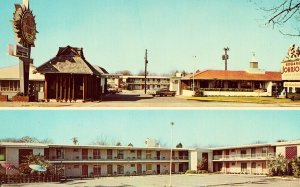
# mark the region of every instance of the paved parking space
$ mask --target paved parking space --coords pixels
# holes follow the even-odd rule
[[[299,187],[300,185],[300,179],[291,179],[270,178],[263,176],[239,175],[210,174],[204,174],[200,175],[172,175],[172,187],[185,187],[224,186],[238,186],[245,187],[243,186],[258,187],[272,187],[276,186]],[[61,186],[96,187],[160,187],[169,186],[169,175],[160,175],[158,176],[142,176],[120,177],[111,177],[90,179],[80,180],[70,180],[64,183],[48,183],[30,184],[8,185],[3,186],[16,186],[33,187],[42,186],[57,187]]]

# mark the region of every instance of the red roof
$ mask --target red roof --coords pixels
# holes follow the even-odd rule
[[[256,81],[254,80],[261,81],[280,81],[282,80],[280,72],[269,72],[267,71],[263,73],[250,73],[246,71],[232,71],[226,70],[228,71],[222,70],[204,70],[206,71],[202,71],[195,74],[195,79],[198,80],[246,80]],[[193,78],[193,74],[190,74],[182,78],[184,80],[189,80]]]

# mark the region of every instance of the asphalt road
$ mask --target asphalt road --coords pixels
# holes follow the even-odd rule
[[[51,102],[47,103],[39,102],[22,103],[14,102],[0,102],[0,107],[89,107],[100,107],[105,108],[109,107],[116,108],[130,107],[137,108],[143,107],[150,108],[157,108],[155,107],[162,108],[160,107],[167,108],[175,108],[184,109],[188,108],[219,107],[264,107],[268,108],[273,107],[296,107],[300,108],[300,104],[266,104],[246,103],[224,102],[207,102],[201,101],[189,100],[179,97],[170,97],[172,96],[164,97],[153,97],[149,95],[126,93],[126,94],[122,93],[120,94],[108,95],[104,97],[103,101],[99,102],[84,102],[86,103],[79,102],[75,103],[61,102],[63,103]]]

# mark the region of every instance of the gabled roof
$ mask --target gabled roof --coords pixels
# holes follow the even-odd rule
[[[13,65],[15,66],[3,67],[5,68],[0,68],[0,80],[20,80],[19,65]],[[29,73],[29,80],[36,81],[44,81],[44,75],[43,75],[39,73],[35,73],[36,69],[36,67],[32,64],[30,64]]]
[[[244,80],[271,81],[281,81],[281,73],[279,72],[271,72],[267,71],[263,73],[250,73],[246,71],[242,71],[216,70],[204,70],[206,71],[201,71],[194,74],[196,80]],[[193,74],[190,74],[182,78],[182,80],[189,80],[193,78]]]
[[[104,70],[104,68],[97,65],[93,65],[93,66],[99,73],[104,74],[109,74],[105,68]]]
[[[77,48],[69,46],[65,47],[60,47],[58,52],[56,56],[50,60],[43,64],[37,68],[37,71],[43,74],[48,73],[62,73],[83,74],[88,74],[101,75],[85,58],[83,53],[83,49],[81,48]]]

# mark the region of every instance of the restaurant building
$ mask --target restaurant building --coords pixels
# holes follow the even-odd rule
[[[19,65],[16,65],[12,66],[0,68],[0,91],[1,95],[7,95],[8,99],[12,99],[12,97],[19,93],[20,93],[20,80],[21,78]],[[34,96],[34,97],[36,101],[40,99],[41,94],[45,93],[44,92],[44,75],[37,73],[33,73],[36,69],[36,67],[32,64],[30,64],[29,69],[29,95]]]
[[[37,72],[45,75],[45,80],[44,99],[48,101],[52,100],[61,102],[63,101],[76,102],[77,100],[86,101],[92,101],[99,100],[101,96],[106,89],[107,88],[105,75],[107,71],[100,67],[91,65],[86,59],[83,52],[83,48],[77,48],[69,46],[65,47],[60,47],[58,52],[56,56],[48,61],[37,68]]]
[[[281,73],[279,72],[263,71],[258,68],[258,62],[254,55],[248,69],[243,71],[221,70],[206,70],[197,72],[186,76],[181,79],[181,87],[183,95],[194,95],[193,89],[202,91],[204,96],[270,96],[274,95],[282,90],[282,86]]]

